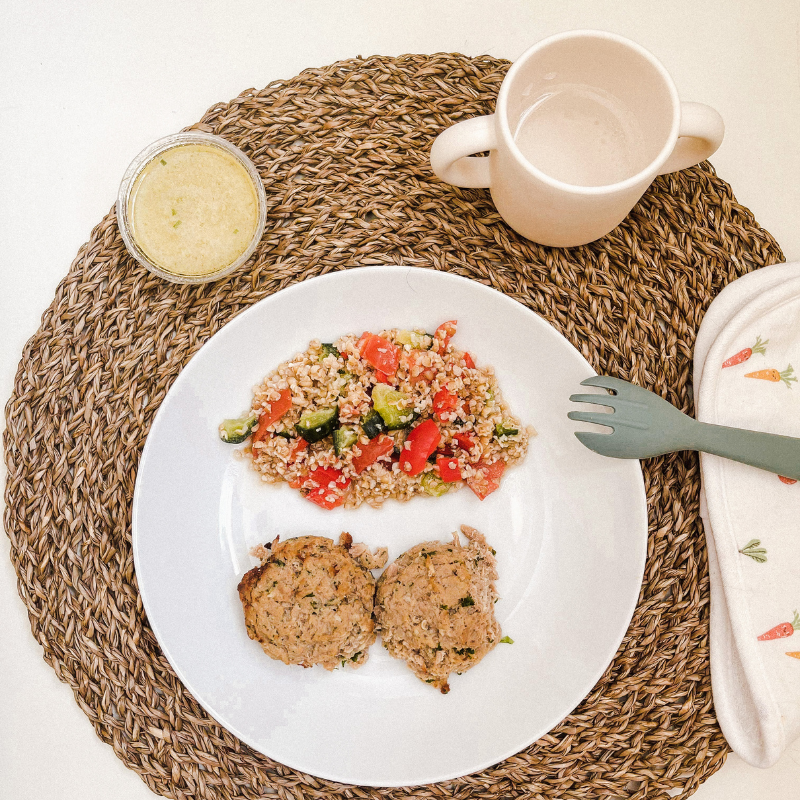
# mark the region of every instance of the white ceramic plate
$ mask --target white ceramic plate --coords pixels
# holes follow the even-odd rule
[[[647,511],[639,462],[609,460],[584,449],[572,434],[577,426],[567,419],[568,398],[593,371],[579,353],[550,325],[517,302],[477,282],[439,272],[405,267],[376,267],[340,272],[297,284],[258,303],[231,321],[196,354],[175,382],[157,414],[141,458],[133,506],[133,548],[138,582],[150,624],[175,672],[210,715],[253,748],[293,768],[339,782],[380,786],[421,784],[453,778],[485,768],[523,749],[561,721],[592,688],[616,653],[637,602],[646,554]],[[467,488],[441,498],[417,497],[406,503],[388,502],[380,509],[322,511],[285,485],[265,485],[216,433],[221,419],[241,414],[250,404],[251,388],[276,365],[306,348],[309,339],[333,340],[346,333],[397,327],[433,328],[447,319],[458,319],[455,345],[470,352],[479,364],[493,364],[506,400],[516,415],[539,431],[523,464],[506,472],[500,489],[481,503]],[[451,678],[451,692],[445,696],[423,683],[376,642],[366,665],[358,670],[303,669],[272,661],[247,636],[237,592],[238,581],[257,561],[248,554],[251,546],[274,539],[313,534],[336,538],[343,529],[371,546],[388,545],[390,560],[420,541],[445,538],[463,522],[481,530],[498,553],[498,620],[515,644],[499,644],[474,670]]]

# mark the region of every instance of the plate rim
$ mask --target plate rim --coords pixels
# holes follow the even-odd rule
[[[549,321],[512,297],[477,280],[436,269],[402,265],[369,265],[333,271],[293,283],[263,298],[237,314],[214,333],[191,356],[172,383],[154,416],[138,463],[131,508],[131,545],[137,584],[148,623],[162,652],[177,676],[195,700],[213,720],[260,754],[296,771],[341,784],[388,788],[425,786],[476,774],[525,750],[569,716],[586,698],[614,660],[634,615],[643,583],[647,557],[647,541],[649,533],[649,516],[643,470],[640,461],[629,459],[639,467],[634,470],[637,500],[636,509],[643,523],[641,555],[635,571],[639,576],[637,593],[629,601],[621,628],[612,639],[616,642],[611,658],[593,673],[577,703],[564,714],[546,722],[547,728],[519,747],[515,747],[501,756],[482,761],[465,772],[460,770],[410,782],[406,780],[362,781],[355,783],[340,776],[309,770],[303,766],[293,764],[265,753],[252,739],[229,723],[221,721],[217,713],[199,696],[163,642],[152,616],[149,603],[139,581],[138,513],[140,494],[140,480],[150,447],[153,433],[163,420],[164,412],[175,395],[175,387],[188,380],[185,376],[199,355],[222,331],[242,324],[241,320],[245,319],[278,296],[293,294],[311,283],[329,282],[356,274],[375,273],[408,274],[413,271],[423,272],[429,277],[465,284],[478,291],[491,292],[493,297],[524,311],[533,323],[563,341],[591,375],[597,374],[583,354]]]

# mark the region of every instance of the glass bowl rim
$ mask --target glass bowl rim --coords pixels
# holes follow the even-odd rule
[[[181,284],[195,284],[215,281],[228,275],[244,264],[252,255],[263,235],[266,219],[266,195],[259,173],[250,158],[239,148],[222,137],[198,131],[183,131],[157,139],[142,150],[131,162],[124,174],[120,184],[116,205],[116,212],[118,227],[124,243],[131,256],[149,271],[166,280]],[[155,263],[144,253],[135,240],[128,213],[131,191],[143,169],[157,156],[178,146],[199,143],[211,145],[228,152],[244,167],[252,181],[257,196],[257,221],[253,236],[246,249],[231,263],[213,272],[200,275],[184,275],[170,271]]]

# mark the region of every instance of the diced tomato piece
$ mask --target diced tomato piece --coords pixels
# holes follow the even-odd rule
[[[345,477],[341,470],[328,467],[320,467],[310,472],[302,482],[303,486],[311,489],[305,498],[325,509],[332,509],[344,503],[345,494],[351,483],[350,479]],[[335,484],[332,488],[331,483]]]
[[[323,487],[319,487],[310,491],[305,497],[312,502],[325,509],[330,510],[343,504],[344,500],[344,495]]]
[[[471,356],[468,352],[464,352],[463,357],[464,362],[466,367],[471,369],[475,369],[475,364]]]
[[[384,338],[373,334],[369,333],[362,337],[363,343],[360,342],[359,350],[362,358],[377,370],[389,376],[394,375],[398,368],[402,349]]]
[[[435,415],[442,421],[442,415],[459,408],[459,399],[457,395],[452,393],[445,388],[441,388],[434,396],[433,401],[433,407]]]
[[[441,434],[434,420],[428,419],[409,432],[403,447],[400,458],[400,469],[405,473],[411,476],[415,476],[421,473],[425,467],[428,458],[436,449],[441,439]]]
[[[353,457],[352,463],[357,474],[359,474],[374,463],[381,457],[393,451],[394,447],[394,441],[391,436],[381,435],[371,440],[368,444],[363,444],[359,442],[354,445],[361,451],[361,454]]]
[[[252,442],[256,442],[263,441],[267,435],[267,428],[276,422],[292,408],[292,399],[291,390],[287,388],[281,391],[278,399],[271,402],[269,411],[262,412],[258,419],[258,429],[253,435]]]
[[[452,320],[444,323],[439,326],[434,333],[434,337],[439,343],[439,347],[438,351],[440,354],[445,351],[451,339],[456,334],[457,320]]]
[[[297,441],[292,450],[289,458],[290,462],[296,459],[299,454],[308,448],[308,442],[301,437]]]
[[[358,341],[356,345],[356,349],[360,352],[362,347],[366,342],[372,334],[366,330],[362,335]]]
[[[384,373],[380,371],[376,370],[375,374],[377,382],[387,384],[391,384],[391,376]]]
[[[483,478],[475,477],[467,479],[467,483],[470,488],[480,500],[484,499],[490,494],[500,487],[500,479],[504,472],[507,464],[503,461],[498,461],[487,465],[481,464],[475,465],[483,474]]]
[[[462,449],[468,452],[475,446],[476,442],[468,433],[457,433],[452,436]]]
[[[331,467],[319,467],[309,472],[304,481],[304,486],[309,487],[329,487],[329,483],[335,483],[343,488],[349,487],[350,480],[345,478],[341,470]]]
[[[462,479],[461,471],[458,463],[458,459],[442,455],[438,455],[436,462],[442,482],[456,482]]]
[[[413,384],[421,382],[431,383],[435,377],[435,370],[431,367],[420,363],[425,357],[425,351],[419,350],[413,350],[403,355],[407,359],[409,378]]]

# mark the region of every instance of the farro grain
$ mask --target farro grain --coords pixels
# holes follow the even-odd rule
[[[337,457],[330,436],[295,454],[293,443],[277,433],[295,435],[295,428],[303,412],[338,405],[340,425],[356,427],[371,408],[370,392],[377,383],[376,371],[359,356],[357,335],[344,335],[334,343],[340,354],[323,355],[321,341],[312,339],[307,350],[278,366],[254,390],[252,408],[256,413],[269,412],[270,404],[280,397],[280,390],[290,389],[293,407],[279,420],[267,428],[273,435],[249,448],[250,462],[265,482],[288,482],[306,492],[303,482],[315,468],[337,468],[350,483],[344,498],[344,508],[355,508],[365,502],[376,507],[391,498],[403,502],[425,492],[421,477],[438,469],[430,462],[419,476],[408,476],[390,454],[382,457],[358,475],[352,462],[371,441],[360,429],[354,445]],[[438,336],[429,350],[419,350],[403,344],[397,374],[390,378],[390,386],[409,396],[409,407],[419,416],[413,426],[433,416],[435,394],[442,389],[457,395],[463,409],[443,412],[438,421],[442,438],[440,445],[456,458],[463,480],[449,484],[449,491],[458,490],[466,479],[478,486],[487,484],[481,467],[503,460],[509,468],[523,459],[535,430],[522,425],[506,405],[491,366],[466,367],[463,353],[449,344],[443,351]],[[408,450],[412,447],[405,439],[406,431],[386,432],[395,439],[395,447]],[[475,442],[468,451],[456,443],[454,433],[469,433]],[[497,438],[494,427],[499,424],[519,429],[518,435]],[[340,486],[330,480],[325,500],[335,503]],[[378,334],[396,345],[399,330],[383,330]]]

